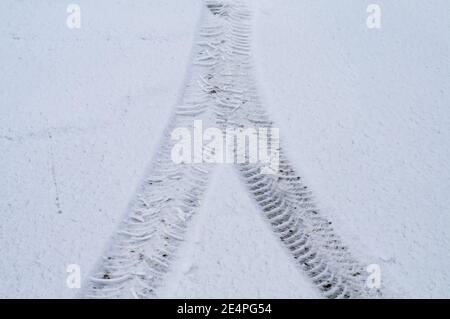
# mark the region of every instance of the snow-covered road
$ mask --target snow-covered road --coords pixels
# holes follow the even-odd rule
[[[383,297],[449,297],[449,213],[450,172],[446,158],[450,157],[449,73],[449,3],[445,1],[381,1],[383,24],[380,30],[369,30],[365,24],[367,3],[363,1],[227,1],[204,1],[79,1],[83,19],[82,29],[72,30],[65,27],[66,5],[51,0],[26,2],[3,1],[0,5],[0,152],[1,191],[0,196],[0,297],[226,297],[307,298],[323,296],[334,297],[361,296],[368,263],[381,266]],[[280,176],[262,175],[258,165],[220,165],[198,164],[179,165],[172,163],[170,133],[179,126],[191,128],[194,119],[201,119],[206,126],[279,126],[282,150]],[[67,265],[80,265],[83,286],[81,291],[67,286]],[[311,202],[309,187],[315,195]]]
[[[252,8],[242,1],[236,0],[230,1],[208,0],[205,4],[205,13],[198,32],[190,77],[183,98],[179,101],[151,168],[130,208],[130,212],[114,237],[111,246],[102,257],[100,268],[91,279],[90,289],[85,293],[89,297],[101,298],[120,297],[157,297],[159,288],[164,281],[178,250],[190,221],[197,212],[208,184],[212,164],[174,163],[171,157],[175,142],[170,138],[177,128],[189,128],[194,131],[195,121],[202,121],[203,125],[231,129],[255,127],[270,130],[272,124],[262,107],[253,75],[251,55],[252,39]],[[299,268],[304,270],[324,296],[331,298],[348,298],[365,296],[365,268],[354,260],[349,251],[333,230],[332,223],[324,218],[312,200],[312,193],[295,172],[281,149],[277,149],[280,153],[279,168],[270,175],[263,173],[264,163],[236,164],[244,182],[270,223],[275,234],[285,245]]]

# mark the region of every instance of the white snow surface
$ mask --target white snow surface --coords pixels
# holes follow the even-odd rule
[[[82,28],[76,31],[66,28],[66,2],[56,1],[0,1],[0,32],[1,36],[0,65],[0,174],[1,178],[0,213],[1,271],[0,297],[74,297],[78,290],[66,288],[66,265],[77,264],[81,267],[83,280],[88,277],[125,212],[128,204],[141,180],[183,84],[201,6],[200,2],[156,0],[148,1],[77,1],[82,10]]]
[[[282,127],[282,135],[289,156],[314,190],[324,212],[329,214],[343,240],[367,263],[380,264],[383,277],[382,281],[388,295],[400,297],[450,297],[450,195],[450,42],[450,1],[376,1],[382,7],[382,29],[373,31],[366,27],[363,13],[371,2],[355,0],[335,1],[312,0],[300,1],[284,1],[282,6],[273,1],[263,0],[260,4],[256,53],[261,80],[265,88],[267,106],[276,122]]]
[[[282,143],[290,160],[312,188],[321,210],[334,224],[336,231],[358,259],[365,264],[379,264],[382,271],[382,286],[385,297],[450,297],[450,168],[448,162],[450,154],[450,3],[446,0],[377,0],[382,9],[382,29],[372,30],[366,27],[366,8],[373,1],[351,0],[257,0],[254,5],[255,21],[253,55],[264,105],[281,131]],[[68,264],[80,264],[84,283],[89,276],[122,218],[154,154],[160,137],[183,87],[202,7],[202,1],[163,0],[137,1],[78,0],[82,13],[82,28],[73,30],[66,27],[67,3],[55,0],[27,1],[3,0],[0,6],[0,298],[77,298],[79,291],[66,286]],[[318,293],[268,227],[262,215],[231,166],[220,166],[215,173],[201,209],[195,217],[160,295],[169,298],[318,298]]]

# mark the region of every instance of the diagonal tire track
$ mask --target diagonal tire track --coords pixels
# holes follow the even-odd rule
[[[171,133],[178,127],[192,128],[194,119],[201,120],[205,123],[212,123],[214,118],[213,110],[214,98],[209,89],[205,87],[204,78],[210,78],[215,71],[217,60],[221,53],[218,47],[211,45],[209,38],[221,33],[221,26],[207,22],[199,29],[200,39],[194,50],[194,62],[181,102],[176,108],[162,139],[154,160],[135,198],[131,203],[126,216],[101,259],[83,294],[87,298],[147,298],[156,297],[156,292],[175,255],[178,246],[184,239],[184,234],[188,223],[197,210],[207,186],[211,170],[211,164],[176,164],[172,161],[171,152],[174,142],[171,138]],[[204,43],[208,43],[207,51]]]
[[[84,296],[96,298],[133,297],[142,298],[157,297],[157,290],[169,268],[179,245],[184,239],[184,234],[190,220],[197,210],[207,187],[212,166],[208,164],[174,164],[170,155],[174,143],[169,136],[176,127],[193,127],[193,120],[201,120],[205,123],[224,128],[262,127],[269,130],[273,125],[262,106],[258,96],[251,56],[252,16],[250,8],[241,0],[205,0],[206,10],[198,36],[191,73],[182,102],[177,106],[149,172],[137,195],[91,280]],[[293,257],[326,298],[356,298],[368,296],[364,287],[363,268],[353,257],[334,231],[330,223],[318,210],[313,200],[311,192],[295,171],[280,148],[280,166],[275,175],[263,175],[264,164],[237,164],[236,169],[271,226],[273,231]]]
[[[241,176],[272,228],[296,261],[327,298],[356,298],[365,296],[364,279],[364,268],[356,261],[334,231],[329,221],[321,215],[312,198],[312,194],[288,161],[280,147],[280,166],[275,175],[263,175],[263,164],[241,164],[236,166]],[[226,127],[263,127],[271,131],[272,124],[260,102],[254,78],[251,57],[251,10],[243,2],[235,1],[228,6],[227,14],[222,14],[226,31],[225,42],[226,61],[230,61],[225,66],[227,74],[233,75],[222,84],[228,88],[227,98],[233,101],[234,110],[230,111],[218,103],[218,123]]]

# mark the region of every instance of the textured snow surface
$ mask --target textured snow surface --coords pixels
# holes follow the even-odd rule
[[[184,245],[180,247],[181,254],[175,271],[167,275],[170,279],[162,294],[165,298],[322,298],[307,277],[295,266],[286,250],[275,237],[248,194],[246,188],[234,170],[230,166],[226,166],[217,172],[211,182],[212,187],[208,191],[205,202],[195,223],[188,235],[188,239]]]
[[[17,297],[71,297],[78,293],[66,287],[66,267],[70,264],[80,264],[83,278],[87,278],[121,219],[151,157],[155,146],[182,87],[201,7],[201,2],[156,0],[146,1],[77,1],[82,10],[82,29],[73,31],[66,27],[66,5],[63,1],[1,1],[0,6],[0,154],[1,191],[0,196],[0,270],[0,296]]]
[[[450,3],[446,0],[378,0],[383,11],[382,30],[369,30],[365,23],[368,1],[354,0],[258,0],[255,4],[254,57],[264,104],[281,130],[282,142],[289,159],[311,187],[322,210],[333,223],[337,232],[362,263],[381,265],[384,296],[411,297],[450,297],[450,171],[448,162],[450,157]],[[66,27],[66,3],[54,0],[32,1],[4,0],[0,5],[0,297],[75,297],[79,292],[66,286],[66,265],[80,264],[84,283],[94,268],[124,213],[154,153],[156,145],[183,86],[202,6],[202,1],[165,0],[139,1],[77,0],[82,10],[82,29],[72,31]],[[318,298],[316,289],[296,266],[272,233],[234,171],[228,167],[221,167],[215,173],[200,212],[195,218],[162,293],[164,297],[219,297]]]
[[[266,104],[276,122],[283,128],[282,137],[290,157],[315,191],[323,209],[335,223],[338,232],[354,251],[358,250],[362,260],[381,265],[384,287],[396,296],[425,297],[450,297],[450,231],[450,75],[450,1],[377,1],[383,11],[382,30],[370,30],[366,27],[363,13],[370,2],[357,0],[331,1],[320,0],[284,1],[282,6],[275,1],[262,0],[260,5],[256,54],[261,78],[266,94]]]

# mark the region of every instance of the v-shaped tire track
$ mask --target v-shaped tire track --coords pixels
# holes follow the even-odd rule
[[[158,296],[157,291],[176,256],[177,248],[183,240],[188,223],[199,207],[213,168],[213,164],[175,164],[171,158],[171,150],[174,144],[170,137],[172,130],[178,127],[193,127],[194,118],[212,126],[227,127],[272,127],[272,123],[263,108],[258,96],[250,53],[251,47],[251,9],[241,0],[205,0],[205,10],[198,36],[191,73],[181,104],[177,106],[152,165],[136,198],[130,205],[129,212],[112,240],[83,296],[95,298],[150,298]],[[236,164],[236,169],[276,234],[291,253],[295,261],[307,274],[326,298],[359,298],[368,295],[364,285],[364,269],[351,255],[332,228],[331,223],[320,214],[313,201],[311,192],[296,173],[280,148],[280,166],[278,174],[266,175],[262,173],[263,164]]]

